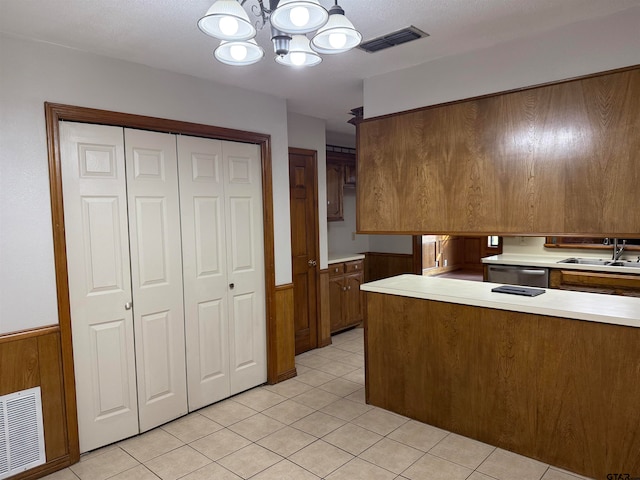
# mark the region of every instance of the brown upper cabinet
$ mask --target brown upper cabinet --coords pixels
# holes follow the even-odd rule
[[[505,235],[533,234],[544,235],[601,236],[628,238],[636,237],[640,231],[640,78],[640,66],[636,66],[583,78],[456,102],[362,121],[358,129],[357,230],[362,233],[429,233]]]
[[[343,188],[354,188],[356,185],[356,160],[355,149],[327,145],[326,157],[327,167],[327,174],[326,178],[327,188],[327,221],[338,221],[344,219],[343,210]]]

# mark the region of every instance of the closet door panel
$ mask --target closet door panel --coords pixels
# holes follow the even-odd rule
[[[138,430],[133,315],[125,306],[132,298],[129,268],[129,260],[123,128],[60,122],[60,140],[68,274],[78,415],[80,451],[85,452],[136,434]]]
[[[125,129],[127,180],[133,297],[134,326],[136,341],[136,359],[140,430],[145,431],[187,413],[187,397],[186,384],[182,271],[176,140],[174,135],[153,132]]]
[[[231,395],[266,382],[266,328],[264,258],[264,243],[262,213],[262,195],[260,151],[257,145],[228,142],[222,142],[224,165],[227,227],[226,236],[227,253],[230,265],[228,276],[228,282],[235,287],[230,290],[230,323],[229,328]]]
[[[194,410],[230,396],[228,326],[229,309],[227,304],[228,292],[225,226],[225,205],[221,141],[185,136],[178,136],[180,197],[181,201],[186,349],[189,409]]]

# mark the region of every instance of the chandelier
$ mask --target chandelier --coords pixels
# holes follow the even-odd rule
[[[206,13],[198,22],[198,27],[206,34],[222,41],[214,52],[215,58],[225,64],[238,66],[255,64],[265,56],[264,51],[254,39],[258,30],[269,22],[276,63],[297,67],[318,65],[322,60],[320,54],[336,54],[345,52],[360,44],[362,36],[348,19],[336,0],[334,5],[327,11],[318,0],[268,0],[269,6],[265,6],[266,0],[216,0]],[[306,35],[315,32],[310,41]],[[252,22],[248,12],[254,17]]]

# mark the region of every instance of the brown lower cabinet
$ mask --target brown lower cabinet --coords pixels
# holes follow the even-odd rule
[[[551,269],[549,284],[550,288],[606,294],[629,296],[640,297],[640,275],[576,270]]]
[[[329,289],[331,333],[337,332],[344,329],[357,325],[363,321],[363,295],[360,290],[360,286],[364,280],[364,263],[361,259],[354,261],[336,263],[329,265]]]

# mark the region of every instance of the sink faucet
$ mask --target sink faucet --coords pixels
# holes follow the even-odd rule
[[[619,240],[618,238],[614,238],[613,241],[613,252],[612,259],[613,261],[617,261],[621,256],[624,250],[626,244],[626,240],[622,240],[622,243],[620,247],[618,242]]]

